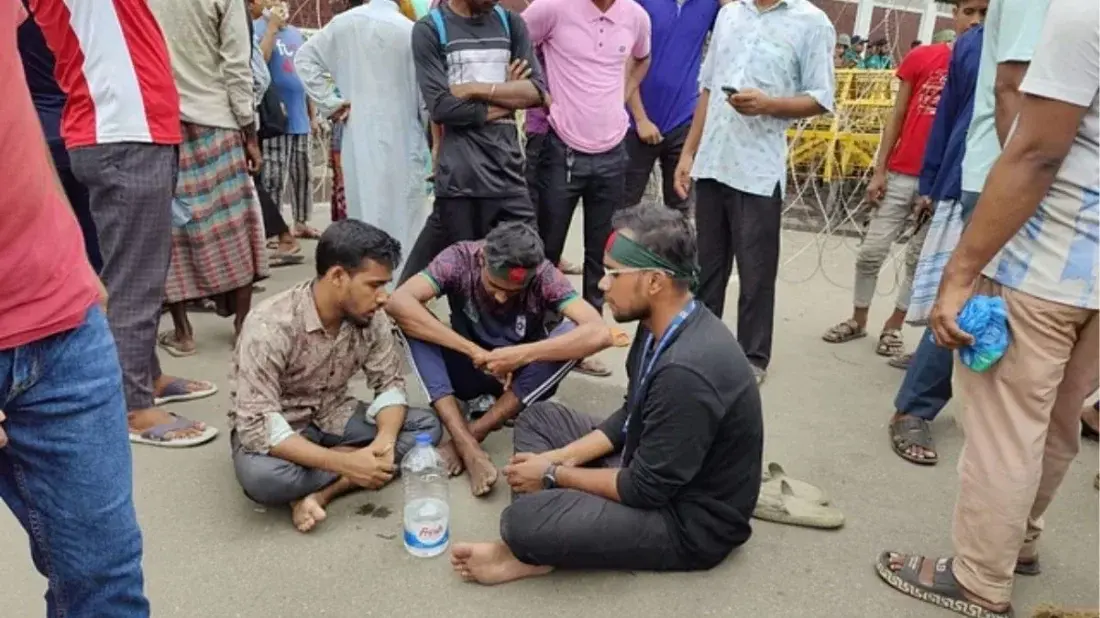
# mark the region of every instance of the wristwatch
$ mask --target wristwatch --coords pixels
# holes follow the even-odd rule
[[[544,489],[554,489],[557,485],[556,472],[559,466],[557,463],[551,463],[542,476],[542,484]]]

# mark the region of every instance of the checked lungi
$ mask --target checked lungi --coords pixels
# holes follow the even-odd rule
[[[181,226],[173,227],[171,258],[165,293],[167,303],[212,297],[246,286],[267,275],[267,262],[262,215],[247,169],[241,134],[236,130],[211,127],[182,122],[183,141],[179,151],[179,174],[174,200],[190,209],[190,220]]]
[[[263,162],[261,177],[266,189],[277,205],[281,208],[284,196],[288,190],[295,223],[304,224],[308,222],[312,212],[312,196],[310,146],[310,134],[281,135],[264,139],[261,143]]]

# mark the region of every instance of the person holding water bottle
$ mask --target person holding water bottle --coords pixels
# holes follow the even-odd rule
[[[297,285],[255,307],[243,324],[230,375],[232,387],[229,420],[234,468],[244,494],[264,505],[291,505],[293,524],[304,533],[326,518],[325,506],[335,497],[359,488],[378,489],[392,479],[396,463],[412,449],[418,436],[426,435],[434,445],[442,435],[439,422],[429,410],[408,408],[406,404],[402,348],[391,320],[382,310],[388,299],[387,287],[400,260],[400,245],[389,234],[360,220],[349,219],[333,223],[322,235],[316,250],[317,278]],[[362,369],[375,398],[369,405],[348,394],[348,380]]]
[[[599,284],[617,322],[641,322],[626,363],[630,379],[624,405],[602,422],[553,402],[537,402],[515,421],[515,455],[503,471],[516,497],[501,515],[501,542],[454,544],[452,566],[463,580],[489,585],[545,574],[556,568],[627,570],[697,570],[713,568],[751,537],[750,520],[760,489],[763,430],[760,396],[748,361],[729,328],[692,295],[697,276],[695,228],[680,212],[660,206],[640,206],[620,213],[603,259],[607,271]]]

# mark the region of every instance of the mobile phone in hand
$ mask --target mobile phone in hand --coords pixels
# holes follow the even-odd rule
[[[721,90],[728,96],[736,95],[739,92],[738,89],[731,86],[721,86]]]

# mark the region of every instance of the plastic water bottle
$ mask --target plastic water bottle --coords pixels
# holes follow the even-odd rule
[[[443,460],[431,444],[431,436],[425,432],[416,436],[416,445],[405,456],[400,465],[404,484],[405,500],[403,518],[405,546],[409,553],[418,557],[434,557],[444,552],[449,546],[449,511],[447,477]]]

